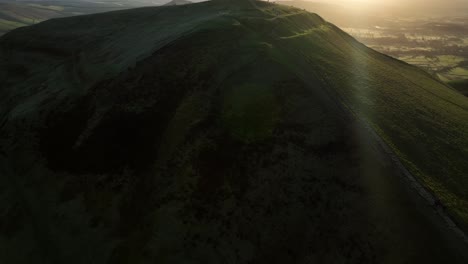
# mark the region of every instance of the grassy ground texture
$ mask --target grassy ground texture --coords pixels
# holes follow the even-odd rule
[[[176,7],[145,8],[47,21],[30,27],[17,29],[0,38],[0,139],[1,185],[0,259],[14,263],[141,263],[416,263],[466,263],[465,252],[433,215],[431,209],[400,181],[399,174],[366,133],[349,116],[349,112],[370,124],[421,182],[437,195],[461,224],[467,223],[467,164],[464,158],[468,153],[468,100],[417,68],[370,50],[318,16],[298,9],[262,2],[217,1]]]

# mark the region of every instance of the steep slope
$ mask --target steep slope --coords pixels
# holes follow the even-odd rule
[[[449,83],[451,87],[452,87],[458,91],[466,96],[468,96],[468,80],[461,80],[459,81],[453,81]]]
[[[0,259],[7,263],[257,263],[467,263],[466,246],[415,191],[408,187],[401,172],[379,146],[379,141],[361,123],[368,123],[394,151],[411,172],[439,197],[460,224],[466,223],[467,180],[466,175],[468,100],[419,70],[370,50],[318,16],[296,9],[262,2],[220,1],[189,5],[138,9],[47,21],[33,26],[12,31],[0,39],[1,178]]]

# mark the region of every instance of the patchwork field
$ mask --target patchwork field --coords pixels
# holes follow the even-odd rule
[[[342,29],[355,37],[363,43],[376,50],[409,63],[420,67],[438,76],[442,81],[449,82],[468,79],[468,18],[459,18],[455,19],[451,18],[428,18],[424,19],[411,19],[387,21],[386,26],[380,26],[376,25],[368,28],[357,28],[351,27]]]

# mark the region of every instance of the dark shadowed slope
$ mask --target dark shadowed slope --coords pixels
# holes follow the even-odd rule
[[[259,2],[256,9],[248,2],[209,2],[175,7],[146,8],[55,20],[12,31],[0,39],[0,148],[1,159],[0,196],[0,261],[7,263],[425,263],[466,263],[466,246],[410,187],[373,137],[354,117],[364,120],[390,145],[409,169],[442,200],[462,224],[466,219],[466,172],[468,100],[421,71],[368,49],[316,15],[292,8]]]
[[[451,86],[458,91],[466,96],[468,96],[468,80],[461,80],[459,81],[453,81],[449,83],[450,85]]]

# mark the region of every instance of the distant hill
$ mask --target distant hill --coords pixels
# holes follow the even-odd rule
[[[165,6],[169,6],[182,5],[191,4],[192,2],[185,0],[173,0],[165,4]]]
[[[468,99],[422,70],[369,49],[321,17],[297,8],[265,2],[220,0],[174,7],[151,7],[56,19],[10,31],[0,38],[0,263],[305,263],[468,263],[468,251],[463,235],[468,219]]]
[[[13,29],[38,23],[49,19],[63,17],[111,11],[133,8],[146,5],[155,5],[152,3],[141,2],[136,0],[130,1],[90,1],[70,0],[41,1],[4,1],[0,1],[0,36]]]

